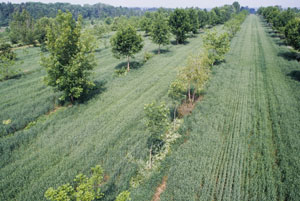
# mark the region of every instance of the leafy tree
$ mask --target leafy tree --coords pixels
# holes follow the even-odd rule
[[[289,45],[293,46],[295,49],[300,50],[300,20],[299,18],[295,18],[291,20],[290,20],[286,26],[285,29],[285,33],[286,39]]]
[[[128,191],[124,191],[120,193],[117,197],[115,201],[130,201],[131,200],[130,196],[130,192]]]
[[[95,86],[93,82],[89,80],[90,70],[92,70],[94,65],[94,57],[93,53],[94,49],[94,39],[89,35],[85,35],[81,33],[81,17],[79,17],[77,22],[72,18],[72,14],[70,12],[64,13],[60,11],[55,19],[55,22],[48,27],[47,32],[47,48],[50,53],[49,57],[42,57],[42,64],[46,67],[47,75],[45,78],[46,84],[64,92],[63,96],[59,99],[64,100],[69,97],[72,103],[73,102],[84,94],[88,92],[91,88]]]
[[[0,80],[4,80],[8,79],[16,74],[18,71],[13,68],[13,66],[15,62],[16,55],[11,49],[11,45],[5,43],[0,45]]]
[[[149,17],[145,16],[144,15],[140,21],[140,26],[142,31],[145,31],[146,36],[147,35],[151,32],[152,26],[152,19]]]
[[[150,137],[148,138],[149,156],[150,164],[150,168],[152,168],[152,154],[157,154],[163,145],[162,135],[167,131],[169,123],[168,118],[168,110],[165,105],[166,104],[161,104],[159,105],[154,102],[153,103],[145,105],[144,109],[146,117],[146,127],[150,134]]]
[[[209,13],[205,10],[200,10],[199,9],[198,14],[199,28],[201,28],[206,27],[204,26],[208,24],[209,17],[208,14]]]
[[[176,122],[176,118],[177,108],[185,98],[185,94],[186,90],[185,84],[182,79],[178,79],[178,77],[176,80],[172,82],[169,88],[168,92],[168,96],[171,98],[174,105],[173,116],[173,128],[175,131]]]
[[[25,10],[24,9],[21,13],[19,12],[15,12],[14,16],[13,14],[13,19],[11,23],[10,24],[10,39],[12,43],[17,43],[20,41],[25,44],[34,44],[35,42],[35,34],[34,22],[32,18],[29,13]]]
[[[47,28],[53,21],[53,19],[51,18],[44,17],[37,20],[37,21],[35,25],[35,36],[38,41],[40,44],[42,48],[42,50],[44,50],[46,45],[45,42],[46,42]]]
[[[123,57],[127,57],[127,71],[131,70],[130,69],[130,57],[139,52],[143,47],[143,40],[141,36],[142,35],[137,34],[137,31],[132,26],[128,25],[120,28],[117,32],[111,39],[112,51],[115,57],[118,58]]]
[[[204,46],[206,49],[208,53],[209,58],[213,61],[213,63],[222,61],[223,59],[224,61],[224,56],[229,50],[230,46],[230,42],[228,33],[226,32],[219,35],[218,35],[216,31],[215,30],[213,31],[209,31],[204,37]]]
[[[170,43],[170,31],[167,20],[162,14],[158,14],[155,18],[153,23],[151,35],[151,38],[153,42],[159,45],[158,50],[158,54],[160,54],[160,46],[162,45],[166,45]]]
[[[239,2],[235,1],[232,5],[234,8],[236,13],[240,12],[240,6]]]
[[[287,10],[283,11],[278,15],[276,17],[273,21],[274,27],[279,31],[282,33],[284,33],[285,26],[287,25],[290,20],[294,19],[296,15],[295,14],[292,10],[293,9],[288,8]]]
[[[198,31],[199,26],[199,22],[198,15],[196,10],[192,8],[190,8],[189,10],[188,8],[189,21],[191,30],[193,34],[196,34]]]
[[[218,22],[218,17],[215,11],[213,10],[212,9],[209,13],[209,25],[213,26],[217,24]]]
[[[60,186],[56,189],[52,188],[52,187],[48,189],[45,193],[46,200],[47,199],[53,201],[87,201],[92,201],[96,199],[101,199],[99,198],[103,197],[103,193],[101,193],[100,184],[102,183],[103,179],[103,170],[100,165],[95,166],[97,167],[91,168],[92,172],[92,176],[89,178],[86,176],[82,174],[77,175],[75,179],[74,180],[74,185],[67,184]]]
[[[171,28],[171,32],[175,35],[177,44],[181,44],[184,43],[187,37],[187,34],[189,31],[190,30],[189,17],[187,13],[184,9],[180,9],[176,8],[171,14],[169,20],[169,24]]]

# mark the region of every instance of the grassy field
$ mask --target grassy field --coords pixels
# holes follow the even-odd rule
[[[43,84],[44,69],[39,65],[40,53],[39,48],[29,48],[27,52],[18,49],[19,59],[25,62],[18,67],[26,74],[17,79],[0,82],[0,120],[11,119],[11,124],[7,125],[0,124],[1,133],[0,144],[0,194],[1,200],[42,200],[44,192],[50,187],[54,187],[71,181],[78,172],[88,173],[91,167],[99,164],[104,168],[107,181],[103,188],[106,195],[105,200],[112,200],[119,191],[128,189],[130,178],[136,174],[137,165],[125,157],[129,152],[135,159],[145,159],[148,153],[146,142],[147,138],[143,120],[144,113],[143,109],[144,105],[155,100],[167,100],[167,91],[170,84],[175,78],[178,68],[185,64],[188,54],[198,51],[202,47],[201,36],[190,38],[187,45],[170,45],[162,55],[156,55],[146,63],[142,64],[144,51],[153,52],[158,47],[146,39],[144,50],[134,59],[132,71],[125,77],[114,77],[114,69],[127,64],[112,57],[110,48],[101,48],[96,53],[97,66],[94,71],[94,79],[98,84],[99,88],[89,100],[82,104],[78,104],[71,107],[56,107],[59,94],[54,92]]]
[[[246,20],[237,36],[232,41],[231,50],[226,58],[226,63],[214,67],[213,77],[210,81],[203,101],[199,103],[191,116],[187,117],[181,131],[185,138],[169,158],[158,180],[162,181],[163,175],[168,178],[165,191],[161,195],[161,201],[214,200],[263,200],[267,201],[274,200],[300,200],[300,194],[300,145],[300,94],[299,89],[300,85],[299,78],[295,77],[300,71],[300,64],[289,56],[291,51],[286,47],[281,45],[279,40],[272,32],[257,16],[251,15]],[[145,187],[135,191],[134,195],[138,197],[139,192],[145,192],[150,185],[145,184]]]
[[[209,82],[203,99],[190,116],[186,117],[180,132],[183,136],[177,143],[158,171],[136,189],[130,189],[134,201],[151,200],[163,178],[166,182],[166,189],[161,195],[161,201],[184,200],[299,200],[300,178],[300,116],[299,63],[293,59],[289,49],[281,44],[274,34],[257,16],[251,15],[246,20],[237,36],[232,41],[231,50],[226,57],[226,62],[213,68],[212,78]],[[143,120],[144,115],[143,106],[155,100],[170,102],[166,95],[170,83],[175,79],[177,70],[185,64],[188,54],[200,51],[202,45],[201,34],[189,39],[187,45],[170,45],[162,55],[156,55],[146,63],[142,64],[144,51],[153,52],[157,47],[146,38],[144,50],[134,58],[133,69],[126,77],[114,77],[114,69],[127,64],[112,57],[110,48],[100,48],[96,53],[97,66],[94,71],[93,79],[98,83],[98,90],[84,103],[68,106],[58,107],[57,99],[59,95],[43,84],[44,69],[39,65],[40,53],[39,48],[28,48],[28,52],[18,49],[18,59],[25,62],[18,65],[25,74],[17,79],[0,82],[0,200],[43,200],[43,195],[48,187],[55,187],[71,181],[75,175],[81,172],[88,174],[91,167],[100,164],[105,170],[105,183],[101,189],[106,195],[104,200],[114,200],[116,194],[129,188],[130,179],[135,176],[138,169],[138,165],[126,156],[130,154],[136,159],[146,159],[148,152],[146,144],[147,137]],[[3,120],[11,119],[11,124],[7,125],[1,124]]]

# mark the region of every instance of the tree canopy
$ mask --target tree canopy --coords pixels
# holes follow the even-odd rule
[[[42,58],[42,64],[46,67],[47,75],[45,78],[47,85],[52,86],[59,90],[64,92],[60,99],[64,100],[68,98],[73,102],[87,92],[94,86],[93,82],[89,80],[90,70],[92,70],[94,66],[94,56],[92,52],[94,51],[94,39],[89,35],[85,35],[81,33],[81,18],[80,16],[77,22],[72,18],[72,14],[70,12],[64,13],[60,11],[54,21],[47,29],[47,40],[46,44],[50,55]]]

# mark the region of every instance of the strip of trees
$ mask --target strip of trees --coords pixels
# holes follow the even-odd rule
[[[288,45],[290,45],[296,49],[296,50],[300,50],[300,10],[296,8],[293,8],[283,9],[277,6],[272,6],[268,7],[262,7],[258,9],[258,14],[262,16],[268,23],[272,28],[284,36]]]

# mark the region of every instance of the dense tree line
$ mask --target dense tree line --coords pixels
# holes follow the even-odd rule
[[[264,17],[265,20],[269,23],[272,28],[276,30],[280,33],[284,35],[288,44],[295,48],[296,50],[300,50],[300,13],[298,9],[297,8],[293,8],[283,9],[281,7],[275,6],[271,6],[265,8],[263,7],[258,10],[258,14],[259,14]]]
[[[26,9],[34,19],[38,19],[44,17],[49,17],[54,18],[57,14],[59,10],[64,11],[70,11],[76,19],[80,14],[84,18],[90,18],[88,19],[96,18],[100,18],[102,19],[108,16],[112,17],[123,16],[121,15],[128,16],[140,16],[144,13],[144,9],[136,8],[114,7],[112,6],[99,3],[94,5],[85,5],[83,6],[79,5],[75,5],[67,3],[54,3],[46,4],[38,2],[28,2],[19,4],[5,3],[0,3],[0,26],[8,26],[10,21],[13,17],[13,13],[17,11],[21,12]]]

